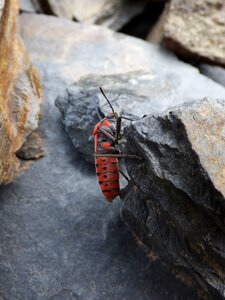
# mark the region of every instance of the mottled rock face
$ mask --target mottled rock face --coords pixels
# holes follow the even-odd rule
[[[163,41],[165,45],[177,53],[185,57],[190,58],[204,62],[209,62],[224,66],[225,64],[225,2],[221,0],[172,0],[170,4],[167,20],[164,25],[164,36]]]
[[[143,119],[127,127],[127,151],[140,155],[143,159],[142,163],[127,161],[128,172],[141,196],[143,205],[139,203],[134,206],[135,200],[129,192],[125,192],[123,196],[124,206],[124,215],[125,219],[128,212],[134,216],[139,224],[143,226],[162,246],[166,248],[173,262],[178,265],[183,265],[191,271],[207,290],[209,286],[217,290],[223,295],[225,284],[224,269],[225,265],[224,248],[224,235],[225,225],[224,221],[225,207],[224,202],[225,192],[224,188],[225,184],[224,170],[225,162],[224,150],[225,142],[224,136],[225,126],[224,118],[225,112],[225,100],[204,100],[199,101],[172,108],[163,113],[150,115]]]
[[[19,39],[16,33],[16,20],[18,8],[17,1],[11,0],[5,3],[0,22],[0,76],[1,80],[0,85],[0,134],[1,138],[0,157],[0,182],[8,182],[13,179],[20,167],[20,163],[16,156],[16,153],[25,141],[27,136],[38,126],[40,104],[41,100],[41,89],[39,83],[38,75],[32,65],[22,43]]]

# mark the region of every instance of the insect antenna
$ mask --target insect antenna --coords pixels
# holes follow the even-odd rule
[[[100,86],[99,88],[102,94],[107,101],[112,111],[114,116],[115,116],[115,112],[112,105],[107,97],[104,92],[102,88]]]

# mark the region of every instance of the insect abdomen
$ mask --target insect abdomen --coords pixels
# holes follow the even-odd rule
[[[95,160],[97,177],[98,177],[99,184],[106,200],[110,202],[117,196],[118,196],[120,191],[119,182],[119,174],[118,159],[115,157],[96,157]]]

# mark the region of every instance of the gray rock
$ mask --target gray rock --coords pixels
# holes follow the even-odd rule
[[[216,290],[224,297],[225,279],[224,274],[225,260],[224,249],[225,245],[224,236],[225,225],[224,220],[225,207],[224,203],[225,189],[225,156],[223,150],[225,146],[224,131],[225,100],[204,100],[199,101],[172,108],[163,113],[154,113],[126,128],[127,144],[126,152],[136,153],[143,158],[143,162],[133,161],[127,161],[128,172],[135,185],[132,193],[128,188],[122,196],[124,205],[124,218],[139,236],[148,240],[152,237],[157,240],[158,244],[168,252],[168,256],[174,264],[187,268],[202,285],[206,291]],[[138,197],[142,201],[136,201],[135,190]],[[130,214],[136,221],[131,222]]]

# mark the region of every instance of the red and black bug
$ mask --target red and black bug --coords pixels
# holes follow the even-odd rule
[[[104,118],[99,122],[96,125],[93,132],[94,138],[94,151],[96,171],[100,187],[106,200],[112,202],[114,198],[120,194],[119,173],[120,172],[126,177],[119,169],[118,158],[134,158],[139,159],[139,157],[135,155],[130,155],[122,153],[118,147],[118,145],[124,143],[123,136],[121,132],[121,120],[126,119],[132,121],[131,119],[124,117],[118,115],[114,110],[110,102],[106,96],[101,88],[99,89],[107,101],[111,108],[112,112],[110,113]]]

